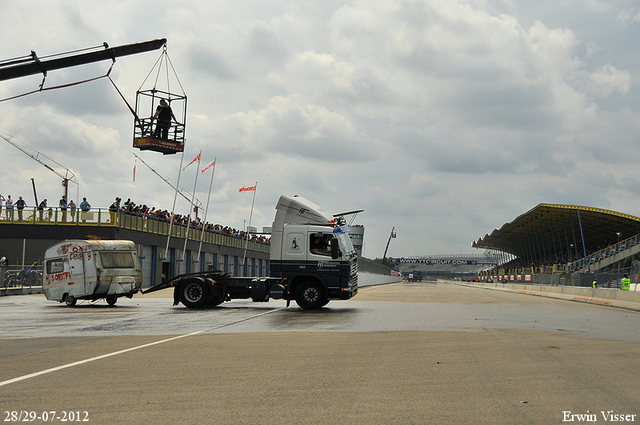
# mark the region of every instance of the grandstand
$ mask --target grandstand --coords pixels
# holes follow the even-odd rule
[[[472,243],[472,247],[495,253],[500,258],[495,266],[480,270],[480,278],[490,280],[526,281],[545,284],[590,286],[594,280],[606,288],[618,283],[624,273],[628,273],[632,280],[637,283],[640,272],[640,218],[628,214],[592,207],[555,204],[540,204],[529,211]]]

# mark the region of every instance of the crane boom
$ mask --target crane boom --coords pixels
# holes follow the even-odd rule
[[[164,38],[114,47],[110,48],[107,43],[103,44],[104,50],[95,51],[93,52],[69,55],[52,59],[43,58],[42,61],[33,50],[30,55],[23,58],[8,60],[0,63],[0,81],[8,80],[41,73],[45,75],[48,71],[76,66],[110,59],[115,61],[115,57],[130,55],[158,49],[166,44],[167,40]]]
[[[202,208],[203,206],[202,202],[198,198],[194,196],[194,200],[193,202],[189,199],[187,195],[192,196],[189,192],[182,188],[179,189],[171,183],[168,179],[164,177],[155,170],[150,166],[141,158],[133,152],[131,153],[139,160],[157,176],[161,179],[175,191],[186,200],[195,208]]]
[[[68,182],[74,183],[79,191],[79,183],[74,173],[69,169],[63,166],[54,160],[48,157],[35,149],[29,148],[36,152],[33,154],[23,147],[11,140],[12,136],[8,137],[4,135],[0,134],[0,138],[4,139],[8,143],[46,168],[61,178],[64,184],[64,195],[68,196]],[[39,157],[44,157],[50,162],[54,164],[61,169],[65,170],[64,174],[60,172]]]
[[[11,140],[11,137],[7,137],[1,134],[0,133],[0,137],[20,151],[42,165],[61,178],[61,179],[70,181],[76,184],[78,184],[76,177],[71,170],[65,167],[38,151],[37,150],[35,155],[31,153],[21,146]],[[64,175],[45,162],[40,159],[40,155],[44,157],[66,171]]]

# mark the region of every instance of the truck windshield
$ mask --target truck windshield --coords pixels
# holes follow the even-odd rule
[[[349,232],[342,228],[337,228],[333,230],[335,236],[338,240],[340,249],[342,253],[345,258],[350,259],[354,258],[357,254],[352,244],[348,233]]]

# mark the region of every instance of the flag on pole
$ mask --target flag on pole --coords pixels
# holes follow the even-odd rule
[[[195,162],[200,160],[201,153],[199,153],[194,159],[185,166],[182,168],[182,172],[183,171],[190,165]]]
[[[137,163],[138,162],[134,163],[133,174],[133,183],[135,183],[136,167]]]
[[[207,166],[203,169],[202,168],[201,173],[203,173],[208,169],[213,166],[215,166],[215,160]]]
[[[252,186],[247,186],[239,188],[239,192],[243,192],[256,191],[256,185]]]

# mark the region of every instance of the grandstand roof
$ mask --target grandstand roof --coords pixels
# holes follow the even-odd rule
[[[571,205],[551,204],[540,204],[520,216],[472,243],[473,248],[493,249],[513,254],[520,258],[534,259],[549,258],[568,260],[572,257],[580,257],[597,250],[640,233],[640,218],[631,215],[598,208]]]

